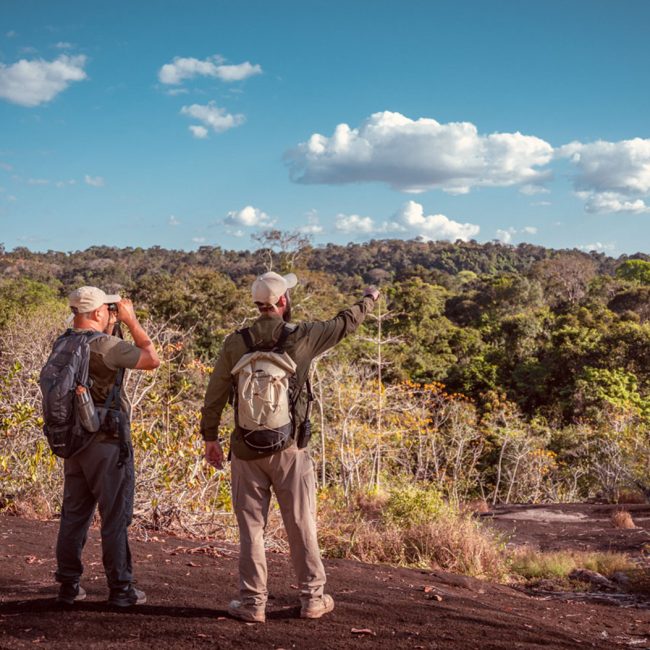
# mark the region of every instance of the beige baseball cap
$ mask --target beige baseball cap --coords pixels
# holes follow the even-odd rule
[[[74,308],[80,313],[86,313],[94,311],[104,304],[115,303],[120,302],[121,298],[118,294],[107,294],[102,290],[98,288],[90,286],[85,286],[75,290],[69,294],[68,299],[69,306]]]
[[[288,289],[295,287],[297,283],[297,276],[292,273],[287,274],[283,276],[271,271],[262,275],[255,280],[252,285],[252,296],[254,302],[275,305],[283,294],[284,295]]]

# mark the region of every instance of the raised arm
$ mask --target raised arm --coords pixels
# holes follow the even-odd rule
[[[122,299],[117,305],[118,309],[117,316],[118,320],[124,323],[128,328],[134,341],[134,345],[140,350],[140,356],[134,368],[141,370],[153,370],[159,367],[160,361],[154,345],[137,319],[132,302],[127,299]]]
[[[366,316],[374,307],[375,303],[379,296],[379,291],[374,287],[369,287],[364,290],[363,298],[352,306],[340,312],[331,320],[306,323],[306,329],[312,357],[318,356],[338,343],[346,336],[355,331],[364,320]]]

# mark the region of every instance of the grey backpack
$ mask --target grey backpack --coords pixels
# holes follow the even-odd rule
[[[100,332],[79,332],[69,329],[55,341],[52,351],[40,374],[39,382],[43,399],[44,432],[53,453],[61,458],[68,458],[78,451],[91,439],[91,435],[82,426],[77,408],[77,401],[75,397],[75,389],[80,385],[88,388],[88,374],[91,342],[106,335]]]

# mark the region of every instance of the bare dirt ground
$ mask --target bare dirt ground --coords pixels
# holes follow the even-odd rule
[[[84,555],[86,569],[83,582],[89,598],[68,608],[54,604],[57,587],[53,581],[56,521],[36,521],[0,515],[0,648],[70,647],[107,648],[378,648],[495,649],[532,648],[650,648],[650,593],[641,593],[620,602],[541,594],[442,572],[390,568],[340,560],[327,560],[328,590],[336,600],[335,612],[318,621],[298,619],[297,593],[288,557],[269,553],[269,581],[271,592],[266,624],[244,624],[227,617],[227,603],[237,592],[237,548],[217,542],[190,541],[162,535],[132,544],[139,587],[146,591],[149,603],[120,612],[107,606],[98,530],[92,530]],[[519,506],[497,509],[484,518],[510,537],[510,543],[535,545],[546,550],[565,548],[626,551],[643,563],[645,545],[650,542],[650,506],[629,506],[639,529],[617,531],[610,525],[611,506]]]

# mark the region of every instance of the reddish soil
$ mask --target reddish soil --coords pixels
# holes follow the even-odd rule
[[[86,570],[83,581],[89,598],[69,608],[55,605],[53,549],[58,524],[0,515],[0,648],[33,648],[39,644],[59,648],[201,648],[434,648],[438,649],[595,648],[606,650],[617,647],[650,648],[650,594],[642,594],[624,604],[574,601],[552,596],[532,595],[522,590],[445,573],[391,568],[340,560],[327,560],[328,590],[336,600],[335,612],[318,621],[298,619],[297,594],[287,556],[269,553],[269,582],[272,593],[265,624],[245,624],[228,618],[225,607],[237,589],[237,551],[234,547],[216,542],[209,544],[162,535],[132,544],[139,587],[146,591],[149,603],[120,612],[107,606],[98,532],[92,529],[84,555]],[[595,506],[552,506],[559,513],[585,512],[578,522],[508,519],[506,509],[497,509],[492,524],[511,535],[511,542],[535,544],[543,548],[575,548],[578,542],[592,548],[628,550],[640,558],[650,538],[650,508],[640,506],[634,517],[643,530],[611,530],[607,512],[601,522]],[[509,510],[515,513],[532,508],[522,506]]]
[[[571,549],[582,551],[615,552],[628,554],[634,557],[650,556],[650,505],[568,504],[534,506],[526,505],[497,506],[494,510],[483,516],[484,521],[491,521],[494,527],[505,534],[510,543],[518,546],[527,545],[533,546],[543,551],[551,551]],[[630,513],[637,528],[625,530],[615,528],[611,522],[611,517],[618,510],[625,510]]]

